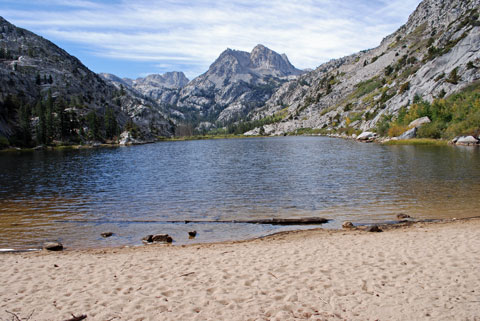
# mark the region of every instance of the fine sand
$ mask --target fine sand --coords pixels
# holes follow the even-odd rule
[[[187,246],[156,245],[130,248],[55,252],[0,254],[0,321],[15,320],[15,313],[20,319],[61,321],[84,314],[87,320],[349,320],[480,320],[480,219],[444,223],[418,223],[410,227],[393,228],[380,233],[371,233],[363,231],[329,231],[319,230],[287,233],[253,241]]]

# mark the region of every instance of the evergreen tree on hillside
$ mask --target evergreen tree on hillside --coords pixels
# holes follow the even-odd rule
[[[18,113],[20,132],[20,138],[23,145],[24,146],[29,146],[32,139],[31,122],[31,110],[29,105],[23,104],[19,107]]]
[[[89,130],[88,135],[90,139],[95,140],[99,140],[101,139],[100,132],[100,123],[99,118],[95,112],[93,111],[92,111],[87,114],[87,122]]]
[[[63,98],[58,98],[58,99],[55,104],[55,111],[57,116],[56,119],[56,129],[57,135],[60,139],[61,141],[65,141],[68,137],[70,134],[70,119],[65,110],[66,106],[66,104]]]
[[[47,99],[45,103],[45,107],[46,129],[46,143],[48,144],[51,142],[55,135],[54,113],[53,99],[51,90],[49,90],[48,93]]]
[[[115,114],[112,108],[108,107],[107,107],[105,115],[105,130],[106,138],[112,139],[112,138],[118,134],[118,125],[116,119]]]
[[[38,101],[36,105],[36,113],[38,117],[38,122],[36,130],[36,139],[38,144],[46,144],[47,142],[46,135],[47,137],[46,128],[45,106],[42,102],[43,101]]]

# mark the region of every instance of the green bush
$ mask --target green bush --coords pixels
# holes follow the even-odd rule
[[[353,94],[354,98],[359,98],[372,92],[378,88],[382,87],[382,82],[377,78],[379,77],[375,77],[370,79],[363,82],[358,83],[356,86],[357,88]]]
[[[442,138],[449,139],[459,135],[476,135],[480,134],[480,82],[476,82],[463,90],[446,98],[437,98],[431,103],[419,99],[415,99],[415,103],[411,105],[409,109],[405,108],[400,109],[396,118],[394,119],[384,116],[381,121],[377,124],[377,133],[383,137],[387,134],[395,136],[401,131],[405,129],[412,120],[426,116],[430,118],[431,122],[422,126],[417,133],[418,137],[427,138]]]
[[[437,122],[433,122],[426,124],[422,125],[418,130],[417,133],[417,137],[422,138],[429,138],[438,139],[442,138],[444,130],[445,130],[445,123],[439,121]]]

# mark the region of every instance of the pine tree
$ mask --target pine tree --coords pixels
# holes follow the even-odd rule
[[[38,101],[36,105],[36,113],[39,118],[39,119],[36,131],[36,139],[38,144],[45,144],[46,142],[46,126],[45,111],[45,107],[42,101]]]
[[[54,137],[55,136],[54,119],[54,110],[52,94],[51,90],[49,90],[48,93],[47,99],[45,105],[46,130],[46,143],[49,144]]]
[[[58,136],[59,137],[61,141],[65,141],[69,135],[70,133],[69,122],[70,122],[67,114],[65,110],[65,101],[61,98],[59,98],[56,102],[55,106],[55,110],[57,115],[56,120],[56,128]]]
[[[112,108],[108,107],[107,107],[105,115],[105,130],[106,138],[107,138],[111,139],[118,134],[118,126],[114,112]]]
[[[93,111],[92,111],[87,114],[87,121],[89,130],[88,134],[89,138],[93,140],[97,140],[100,139],[100,129],[99,122],[97,114]]]
[[[24,146],[29,146],[32,139],[31,122],[31,110],[29,105],[24,105],[22,104],[19,109],[19,124],[21,132],[21,139]]]

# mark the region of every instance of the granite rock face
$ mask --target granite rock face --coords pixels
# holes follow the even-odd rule
[[[302,128],[336,130],[348,128],[364,131],[371,131],[384,116],[396,116],[401,108],[413,102],[416,96],[431,102],[436,97],[447,96],[460,90],[480,79],[480,25],[479,14],[480,0],[462,1],[424,0],[410,16],[407,23],[385,38],[378,47],[324,63],[316,69],[282,85],[263,106],[250,112],[247,119],[260,119],[274,115],[281,115],[283,120],[264,128],[267,135],[281,135]]]

